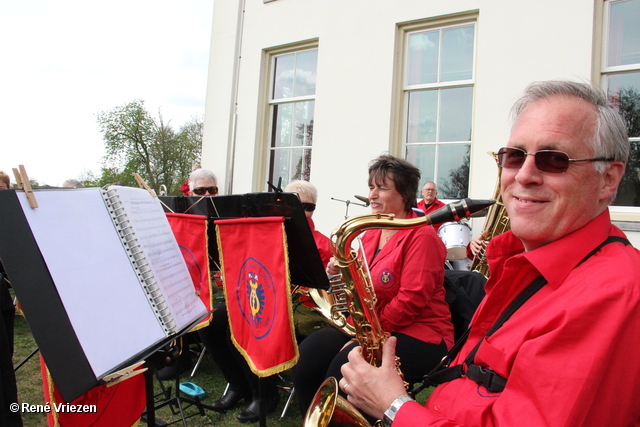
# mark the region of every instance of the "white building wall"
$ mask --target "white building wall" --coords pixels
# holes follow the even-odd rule
[[[593,50],[599,0],[517,0],[278,0],[266,3],[261,0],[215,0],[214,7],[212,41],[205,121],[202,165],[217,173],[223,194],[267,191],[267,124],[266,91],[269,85],[266,50],[308,40],[317,40],[319,46],[311,176],[319,192],[318,207],[314,216],[317,228],[327,235],[345,218],[346,205],[331,198],[357,202],[353,195],[367,195],[367,168],[369,161],[386,151],[401,156],[396,113],[400,107],[398,89],[402,76],[396,74],[398,52],[404,41],[398,37],[398,25],[420,20],[473,11],[477,13],[475,88],[470,194],[473,199],[492,197],[497,177],[497,166],[487,153],[505,145],[510,129],[509,108],[530,81],[552,79],[591,80],[594,61]],[[369,213],[367,208],[349,205],[349,215]],[[474,235],[481,231],[483,219],[475,219],[473,226]],[[235,156],[232,162],[230,152],[235,143]]]

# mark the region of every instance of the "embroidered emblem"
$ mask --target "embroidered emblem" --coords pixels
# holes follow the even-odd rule
[[[383,288],[389,288],[395,285],[395,279],[396,281],[395,275],[392,271],[388,269],[384,269],[381,273],[378,278],[378,285]]]
[[[240,270],[236,295],[240,310],[245,320],[249,323],[251,332],[256,339],[260,339],[266,337],[271,330],[275,315],[276,297],[277,297],[272,277],[269,271],[259,262],[255,259],[250,257],[243,264]]]

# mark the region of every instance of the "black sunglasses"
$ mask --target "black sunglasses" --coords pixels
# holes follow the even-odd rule
[[[596,161],[612,161],[615,159],[609,158],[598,158],[576,159],[570,159],[568,155],[562,151],[550,150],[541,150],[534,153],[528,153],[522,149],[509,147],[502,147],[498,152],[498,162],[503,168],[512,169],[518,169],[522,167],[528,155],[533,155],[535,160],[535,165],[539,171],[547,173],[561,174],[567,171],[571,162]]]
[[[208,187],[197,187],[193,189],[193,193],[197,195],[202,196],[206,194],[207,193],[214,195],[218,194],[218,187],[216,186],[212,186]]]
[[[312,212],[315,210],[316,206],[316,204],[312,203],[301,203],[304,211]]]

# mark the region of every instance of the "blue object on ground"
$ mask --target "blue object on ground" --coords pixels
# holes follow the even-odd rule
[[[191,382],[184,382],[186,383],[181,383],[179,387],[182,392],[192,397],[197,398],[201,400],[205,397],[205,392],[202,388],[195,384]]]

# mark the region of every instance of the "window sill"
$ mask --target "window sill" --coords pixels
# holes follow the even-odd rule
[[[612,223],[625,232],[640,232],[640,223],[638,222],[622,221],[612,221]]]

